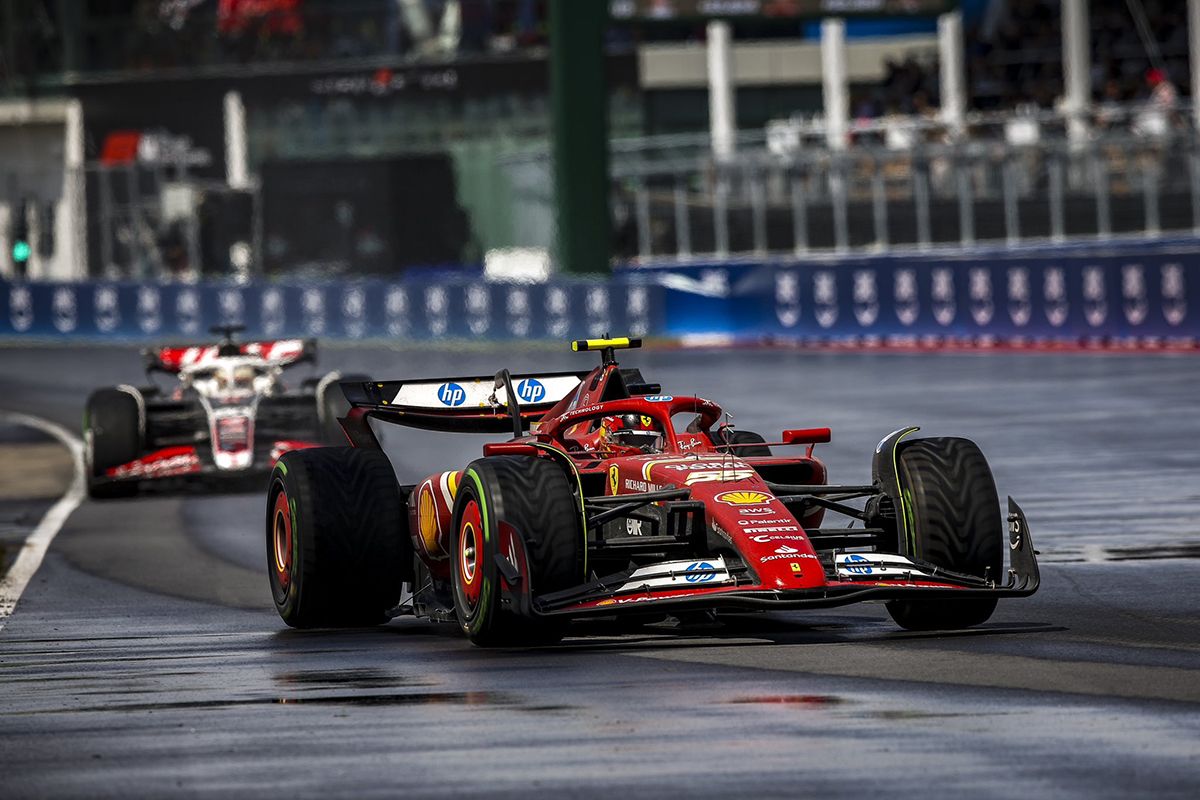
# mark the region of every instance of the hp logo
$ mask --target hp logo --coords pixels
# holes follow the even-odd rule
[[[872,569],[870,565],[870,561],[862,556],[854,554],[844,557],[843,564],[848,573],[854,574],[867,575],[872,574]]]
[[[519,382],[516,387],[516,393],[521,402],[527,403],[539,403],[546,395],[546,390],[543,384],[539,381],[535,379],[526,379]]]
[[[458,383],[449,382],[440,386],[437,393],[437,397],[442,404],[453,407],[462,405],[465,400],[465,390]]]

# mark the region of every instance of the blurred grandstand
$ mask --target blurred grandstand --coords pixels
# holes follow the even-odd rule
[[[0,239],[3,275],[60,279],[168,279],[390,275],[421,265],[470,266],[510,247],[552,253],[555,233],[547,0],[4,0],[0,10]],[[605,40],[614,259],[625,261],[867,251],[1187,232],[1200,230],[1200,159],[1192,110],[1187,3],[1155,0],[970,0],[924,4],[940,13],[849,20],[844,29],[845,134],[829,111],[826,28],[806,11],[822,3],[753,1],[751,12],[729,18],[731,94],[737,98],[730,147],[719,147],[709,104],[714,90],[705,42],[712,28],[694,0],[615,0]],[[1064,10],[1082,6],[1085,75],[1071,87]],[[962,99],[945,89],[948,75]]]

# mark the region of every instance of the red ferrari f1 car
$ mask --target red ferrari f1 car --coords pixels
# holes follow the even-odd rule
[[[405,614],[457,623],[474,644],[487,645],[543,643],[561,639],[570,621],[595,616],[718,613],[732,610],[825,608],[869,600],[885,601],[893,620],[906,629],[956,629],[987,621],[999,598],[1029,596],[1037,590],[1040,576],[1028,527],[1020,508],[1009,498],[1007,536],[991,471],[976,444],[963,438],[909,439],[917,428],[903,428],[882,439],[873,457],[871,484],[831,485],[813,446],[830,440],[829,428],[788,429],[775,442],[722,424],[722,408],[706,398],[669,394],[616,363],[615,349],[639,346],[637,339],[575,341],[575,350],[600,350],[603,363],[589,372],[510,375],[340,384],[352,408],[341,422],[352,447],[289,451],[276,463],[269,486],[266,520],[269,577],[278,614],[292,627],[371,625]],[[445,432],[513,433],[509,441],[484,444],[483,456],[459,470],[436,473],[413,485],[400,485],[368,421],[374,420]],[[850,518],[851,524],[829,527],[824,518],[831,512]],[[775,455],[772,448],[804,446],[796,455]]]
[[[88,399],[83,423],[89,495],[97,499],[132,496],[143,482],[154,480],[220,481],[226,485],[256,476],[255,487],[259,487],[282,452],[345,440],[336,421],[347,409],[335,382],[346,376],[334,371],[288,387],[282,380],[283,370],[316,360],[316,342],[301,339],[245,342],[233,341],[240,325],[215,326],[212,332],[223,335],[217,344],[161,347],[144,351],[147,386],[124,385],[96,390]],[[165,387],[152,381],[156,372],[175,378]]]

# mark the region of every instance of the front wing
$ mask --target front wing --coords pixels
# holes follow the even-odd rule
[[[532,602],[530,611],[537,616],[610,616],[615,613],[668,612],[711,609],[776,610],[836,607],[860,602],[906,599],[943,599],[947,601],[1031,596],[1041,584],[1036,554],[1025,516],[1015,501],[1009,498],[1009,537],[1010,565],[1006,582],[1002,585],[929,567],[915,568],[910,575],[894,576],[895,562],[866,552],[856,564],[883,568],[885,577],[879,580],[834,580],[819,588],[790,590],[751,586],[726,585],[707,588],[676,588],[653,586],[629,588],[629,575],[621,575],[579,588],[542,596]]]

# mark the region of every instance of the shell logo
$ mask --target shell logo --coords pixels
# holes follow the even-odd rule
[[[742,490],[723,492],[715,496],[716,500],[729,505],[736,506],[762,505],[775,499],[770,495],[762,492]]]

